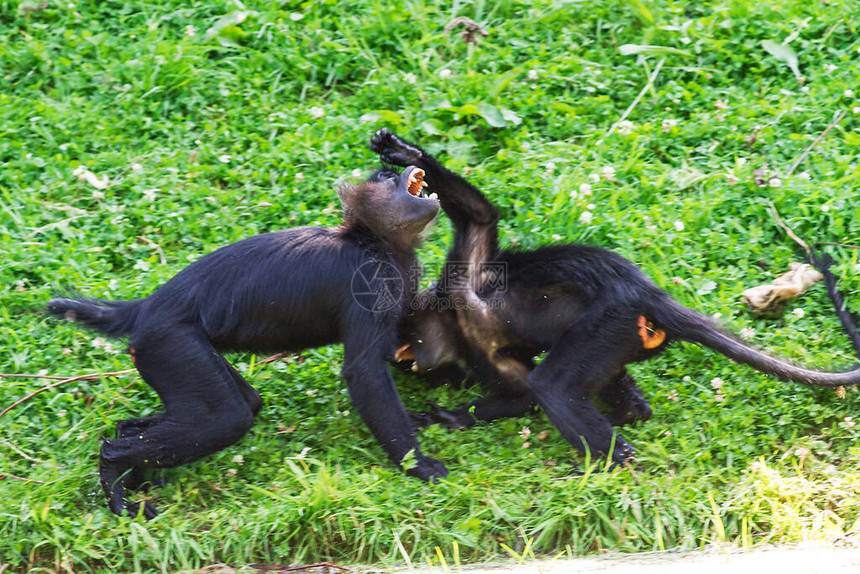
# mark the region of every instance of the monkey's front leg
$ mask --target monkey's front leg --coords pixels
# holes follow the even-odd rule
[[[380,445],[392,461],[401,466],[410,451],[415,465],[406,469],[407,474],[428,481],[434,481],[447,475],[448,471],[443,463],[423,454],[419,448],[409,416],[399,397],[382,351],[366,347],[366,341],[375,339],[371,336],[360,343],[345,342],[345,362],[342,374],[346,381],[353,405]]]

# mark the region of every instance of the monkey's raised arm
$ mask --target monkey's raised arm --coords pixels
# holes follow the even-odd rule
[[[497,250],[497,223],[500,215],[497,210],[480,191],[458,175],[445,168],[432,156],[416,145],[404,141],[384,127],[378,131],[371,140],[371,149],[378,154],[384,162],[399,166],[415,165],[425,171],[429,190],[437,194],[442,208],[451,220],[455,230],[454,244],[452,250],[461,261],[477,262],[494,256]]]

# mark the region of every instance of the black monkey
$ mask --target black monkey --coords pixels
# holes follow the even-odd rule
[[[458,364],[489,384],[494,392],[463,408],[426,415],[425,423],[437,421],[454,428],[507,416],[519,416],[538,403],[563,436],[576,448],[610,456],[614,463],[623,464],[632,457],[634,450],[622,437],[613,437],[612,423],[650,416],[650,408],[626,370],[624,365],[654,357],[675,339],[703,344],[732,359],[782,379],[815,386],[835,387],[860,383],[860,368],[845,372],[827,373],[804,369],[752,349],[735,336],[719,328],[710,317],[679,304],[653,282],[633,263],[609,250],[576,244],[552,245],[529,251],[500,250],[497,243],[498,210],[475,188],[418,147],[403,141],[384,128],[373,137],[371,146],[386,164],[416,165],[424,169],[454,227],[454,242],[447,261],[459,266],[458,282],[443,277],[437,286],[417,299],[420,307],[405,321],[399,358],[414,358],[413,370],[424,372]],[[503,286],[495,285],[487,264],[502,265],[507,278]],[[603,415],[591,401],[596,395],[613,411],[609,417]],[[536,367],[531,358],[547,350],[546,358]]]
[[[419,234],[438,214],[439,201],[424,194],[423,170],[410,166],[400,174],[382,169],[361,184],[343,185],[338,191],[343,204],[344,222],[336,228],[303,227],[261,234],[221,248],[190,265],[146,298],[127,301],[97,301],[78,298],[54,299],[47,304],[50,313],[73,319],[111,336],[128,336],[132,358],[143,379],[155,390],[164,404],[164,411],[151,417],[118,421],[116,438],[103,442],[100,458],[100,479],[113,513],[137,515],[141,504],[128,501],[125,489],[141,486],[143,468],[170,467],[193,461],[236,442],[248,431],[263,402],[259,395],[221,355],[222,351],[282,352],[343,342],[345,355],[343,373],[354,406],[390,459],[398,464],[412,450],[416,464],[407,473],[428,481],[448,474],[444,464],[420,453],[409,418],[401,402],[387,365],[396,347],[396,325],[414,293],[408,292]],[[142,512],[148,519],[157,513],[154,507],[145,501]]]

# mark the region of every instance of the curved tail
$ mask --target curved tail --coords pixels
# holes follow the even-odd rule
[[[50,301],[46,306],[49,313],[82,323],[107,335],[117,337],[129,334],[133,328],[139,313],[143,300],[119,301],[110,301],[90,300],[82,298],[57,298]]]
[[[675,338],[701,344],[721,353],[731,359],[782,379],[807,385],[832,388],[860,384],[860,365],[849,371],[839,372],[827,372],[811,370],[794,365],[782,359],[770,356],[749,346],[734,335],[720,329],[712,319],[703,313],[690,309],[667,297],[652,309],[653,321]]]

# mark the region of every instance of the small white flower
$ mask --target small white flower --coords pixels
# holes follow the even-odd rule
[[[596,205],[592,203],[590,203],[586,205],[586,209],[591,210],[593,211],[596,207]]]
[[[554,241],[560,241],[562,238],[562,236],[558,234],[552,234],[552,236],[551,236]]]
[[[838,69],[838,66],[829,63],[824,66],[824,70],[828,73],[831,73],[837,69]]]
[[[846,427],[854,427],[856,423],[851,419],[853,418],[849,416],[845,416],[847,417],[844,417],[844,423]]]
[[[675,230],[679,232],[683,231],[685,228],[684,222],[680,221],[675,221],[673,225],[674,225]]]
[[[311,450],[311,448],[309,447],[304,447],[301,452],[296,455],[297,460],[298,459],[304,459]]]
[[[772,178],[768,181],[768,185],[771,187],[781,187],[782,183],[780,179],[775,177],[773,178]]]
[[[533,69],[528,71],[527,76],[529,80],[537,80],[538,78],[538,71]]]
[[[715,107],[720,110],[725,110],[729,107],[727,102],[723,100],[719,100],[715,102]]]
[[[821,209],[822,212],[829,212],[830,208],[830,206],[825,204],[826,205],[822,205],[820,209]]]
[[[315,390],[311,389],[306,391],[306,395],[310,397],[316,397],[317,394]]]
[[[243,464],[244,460],[243,455],[239,454],[232,456],[232,462],[238,464]]]
[[[804,171],[799,174],[798,175],[797,177],[803,180],[808,181],[812,178],[811,177],[808,171]]]
[[[570,194],[570,198],[573,200],[575,200],[579,199],[579,194],[577,190],[571,190]]]
[[[312,107],[308,110],[311,115],[314,119],[320,119],[325,116],[325,111],[321,108],[317,106],[313,106],[315,107]]]
[[[582,183],[579,187],[579,192],[584,196],[590,196],[592,193],[592,186],[588,183]]]
[[[593,215],[592,213],[588,211],[584,211],[579,217],[578,222],[584,225],[587,225],[591,223],[593,219]]]
[[[805,459],[810,455],[810,451],[808,449],[801,447],[794,449],[794,453],[796,457],[800,458],[801,460]]]
[[[801,92],[806,93],[807,93],[810,91],[810,87],[807,85],[801,87]]]
[[[855,94],[853,90],[849,89],[848,89],[844,91],[844,96],[847,98],[854,98]]]
[[[690,375],[686,375],[682,377],[682,381],[687,383],[692,382],[692,377],[688,376]]]
[[[634,130],[636,126],[632,121],[628,120],[623,120],[617,124],[616,129],[617,132],[622,135],[629,135]]]
[[[736,185],[740,181],[737,176],[736,176],[732,173],[727,173],[726,176],[729,184],[732,185]]]
[[[723,387],[724,383],[723,379],[722,379],[718,377],[714,377],[710,382],[712,387],[716,390],[720,389]]]
[[[403,81],[409,84],[414,84],[417,80],[417,78],[415,74],[411,72],[410,72],[403,74]]]
[[[140,173],[143,171],[143,167],[141,164],[137,163],[132,163],[130,166],[131,171],[135,173]]]
[[[135,269],[140,270],[145,272],[150,270],[151,266],[150,262],[143,260],[139,260],[141,261],[137,261],[133,267]]]
[[[737,165],[742,166],[746,164],[748,159],[741,157],[736,160]]]
[[[303,19],[304,18],[304,14],[300,13],[291,13],[289,17],[291,21],[299,21]]]
[[[667,398],[673,402],[677,402],[679,398],[678,392],[676,390],[672,390],[667,394]]]
[[[231,477],[233,477],[237,475],[238,474],[238,470],[234,468],[230,468],[225,472],[226,476]]]
[[[451,77],[453,72],[449,69],[446,68],[439,71],[438,74],[441,79],[446,79]]]
[[[556,167],[556,166],[555,162],[551,161],[550,161],[545,164],[545,167],[548,172],[552,172]]]
[[[161,190],[158,188],[154,188],[152,189],[148,189],[143,192],[143,198],[149,202],[154,202],[156,199],[156,192]]]
[[[518,433],[520,437],[524,440],[528,439],[531,433],[529,427],[523,427],[521,431]]]
[[[192,25],[186,25],[184,31],[185,29],[185,35],[188,36],[194,36],[196,32],[195,27]]]
[[[101,191],[93,191],[92,193],[92,197],[96,199],[102,199],[105,197],[105,193]]]
[[[716,395],[715,393],[714,400],[717,402],[723,402],[725,399],[725,395],[721,393],[717,393]]]
[[[859,106],[852,108],[852,112],[855,114],[860,114],[860,106]]]
[[[91,342],[92,347],[101,349],[109,352],[113,351],[113,345],[104,338],[102,337],[95,337]]]
[[[747,339],[751,339],[755,336],[755,332],[754,328],[746,327],[741,329],[740,333],[743,338]]]
[[[588,175],[588,180],[592,182],[592,183],[596,183],[600,181],[600,175],[596,173],[592,173]]]
[[[685,36],[685,37],[680,38],[681,43],[685,45],[689,44],[691,41],[691,39],[690,38]]]
[[[796,317],[798,318],[802,318],[806,315],[804,309],[800,308],[794,308],[791,313]]]
[[[294,178],[296,182],[300,183],[304,181],[305,177],[302,172],[297,172],[294,176]]]
[[[603,179],[607,180],[611,180],[615,178],[616,172],[614,167],[610,166],[605,166],[600,169],[600,174]]]
[[[854,268],[855,273],[860,273],[860,263],[859,263],[855,265]]]
[[[222,163],[229,163],[231,159],[231,155],[223,154],[225,155],[221,155],[216,159]]]
[[[353,178],[361,178],[363,174],[361,170],[357,168],[353,170],[351,175],[352,175]]]
[[[676,126],[680,123],[678,119],[671,119],[667,118],[662,121],[662,131],[667,133],[671,131],[671,128]]]

